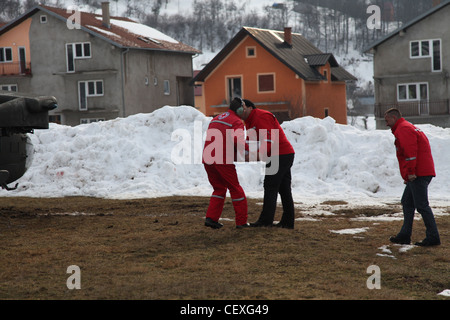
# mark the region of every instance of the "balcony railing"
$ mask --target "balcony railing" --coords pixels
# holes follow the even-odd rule
[[[10,62],[8,63],[0,63],[0,76],[19,75],[31,75],[31,63],[15,62]]]
[[[450,115],[449,98],[444,100],[421,101],[405,102],[399,102],[387,104],[375,104],[375,116],[378,118],[383,118],[386,111],[391,108],[396,108],[400,110],[403,116],[407,117],[422,116],[429,116]]]

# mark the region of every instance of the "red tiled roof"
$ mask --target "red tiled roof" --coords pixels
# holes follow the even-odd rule
[[[82,27],[87,29],[91,32],[105,38],[119,46],[128,48],[161,50],[183,52],[195,54],[200,53],[200,51],[188,45],[179,42],[175,43],[171,41],[167,41],[163,39],[153,39],[145,38],[131,30],[120,27],[114,24],[113,20],[117,20],[134,23],[138,27],[142,25],[128,18],[120,17],[111,17],[111,24],[110,29],[102,24],[102,15],[89,13],[80,11],[80,23]],[[38,8],[49,11],[67,20],[74,12],[69,10],[69,14],[66,9],[57,8],[48,6],[41,5],[36,8]]]

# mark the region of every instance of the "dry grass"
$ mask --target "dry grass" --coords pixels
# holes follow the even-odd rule
[[[326,202],[327,206],[334,207],[335,215],[322,217],[319,221],[298,221],[294,230],[270,228],[235,230],[233,221],[234,215],[231,203],[227,202],[223,215],[225,228],[214,230],[202,226],[209,199],[181,197],[124,201],[75,197],[61,199],[0,198],[0,299],[258,299],[276,300],[327,299],[406,299],[448,299],[437,294],[450,287],[450,234],[450,216],[437,218],[443,244],[435,248],[414,248],[403,253],[398,252],[399,247],[390,245],[387,239],[398,231],[402,222],[360,222],[349,219],[362,214],[375,215],[386,213],[377,208],[342,209],[343,202]],[[71,265],[78,265],[81,269],[81,290],[68,290],[66,268]],[[381,290],[369,290],[366,285],[369,275],[366,270],[371,265],[378,265],[381,270]],[[342,235],[329,232],[336,229],[369,227],[366,233],[355,235]],[[249,199],[249,221],[257,220],[260,210],[260,200]],[[423,223],[419,221],[414,226],[415,241],[422,240],[424,233]],[[382,245],[388,245],[396,259],[377,255]],[[301,217],[308,209],[299,207],[296,216]]]

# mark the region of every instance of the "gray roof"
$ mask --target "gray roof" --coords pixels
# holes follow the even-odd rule
[[[333,55],[329,53],[325,53],[323,54],[305,55],[304,57],[306,62],[311,66],[324,66],[328,61],[332,67],[336,67],[339,65],[338,64]]]
[[[245,36],[250,36],[263,47],[300,77],[305,80],[310,81],[318,81],[325,80],[324,76],[317,70],[317,66],[322,66],[329,62],[331,66],[336,68],[334,81],[340,81],[357,80],[356,78],[341,68],[334,57],[331,53],[324,53],[316,47],[303,36],[296,33],[292,33],[292,46],[284,41],[284,31],[280,31],[247,27],[243,27],[231,41],[212,59],[210,63],[203,68],[192,81],[204,81],[209,74],[218,66],[239,43]]]
[[[444,0],[442,3],[432,8],[423,14],[417,17],[396,30],[382,38],[371,44],[370,46],[363,50],[364,54],[369,52],[374,48],[378,46],[393,37],[397,35],[402,31],[421,21],[431,15],[438,11],[444,7],[450,4],[450,0]]]
[[[341,67],[332,67],[331,70],[331,80],[334,81],[353,81],[357,80],[354,76]]]

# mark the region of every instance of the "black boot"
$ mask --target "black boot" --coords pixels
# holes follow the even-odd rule
[[[416,242],[415,245],[418,246],[426,247],[431,246],[436,246],[441,244],[440,241],[441,240],[431,240],[425,239],[420,242]]]
[[[394,236],[390,237],[390,241],[393,243],[405,245],[409,245],[411,243],[411,239],[409,238],[402,237],[398,235],[396,236]]]
[[[277,228],[293,229],[294,229],[294,226],[292,225],[287,225],[280,222],[279,223],[272,225]]]
[[[214,229],[219,229],[223,227],[223,224],[220,223],[215,221],[210,218],[206,218],[205,222],[205,226],[210,227]]]
[[[259,221],[253,222],[255,223],[250,223],[250,227],[270,227],[274,224],[272,223],[265,223],[258,220]]]

